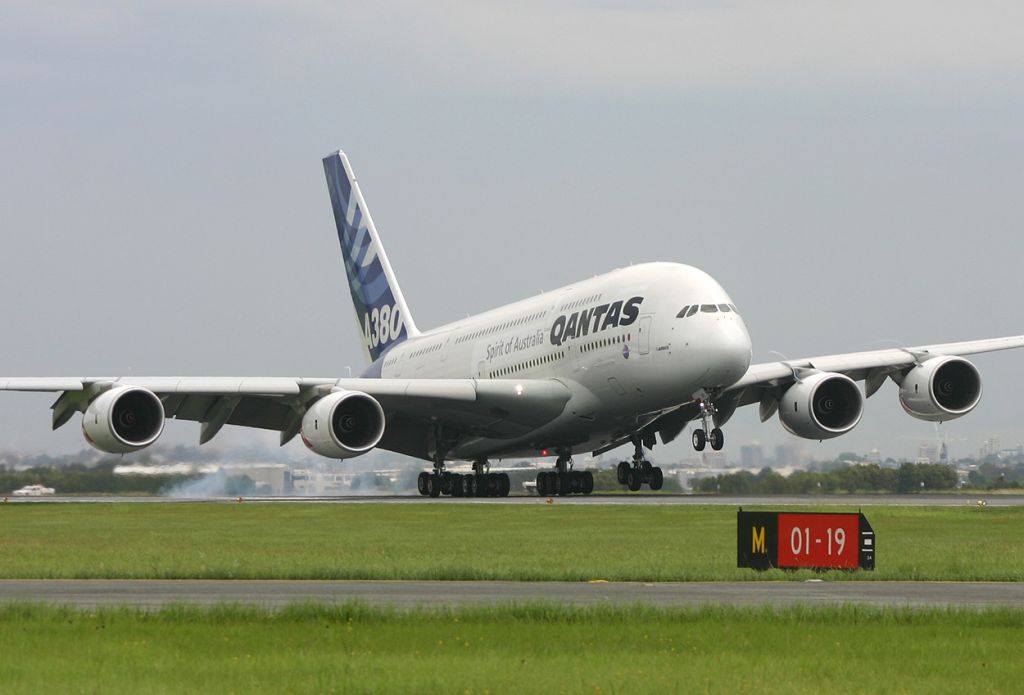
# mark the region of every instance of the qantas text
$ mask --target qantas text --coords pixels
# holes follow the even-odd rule
[[[568,315],[562,315],[555,319],[550,332],[550,341],[552,345],[559,346],[565,341],[615,327],[632,325],[639,316],[639,308],[643,301],[644,297],[634,297],[628,300],[621,300],[578,311]]]

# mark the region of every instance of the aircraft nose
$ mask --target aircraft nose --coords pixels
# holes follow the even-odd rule
[[[720,324],[717,339],[718,344],[717,351],[719,358],[720,370],[719,381],[722,386],[730,385],[740,379],[749,367],[752,357],[752,347],[749,334],[742,320],[738,316],[724,317]]]
[[[699,385],[704,388],[725,388],[739,380],[747,370],[752,358],[751,341],[745,325],[739,317],[733,314],[721,316],[707,322],[699,334],[693,334],[687,344],[689,357],[691,366],[699,366]]]

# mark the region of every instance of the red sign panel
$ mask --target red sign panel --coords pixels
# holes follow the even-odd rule
[[[777,555],[779,568],[824,568],[855,569],[859,567],[859,523],[857,514],[791,514],[779,513],[778,518]]]

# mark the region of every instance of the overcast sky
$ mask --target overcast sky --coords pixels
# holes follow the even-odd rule
[[[361,353],[319,158],[335,148],[347,150],[418,324],[429,327],[630,263],[665,259],[703,267],[725,286],[748,322],[756,361],[1024,333],[1022,262],[1024,215],[1024,7],[1020,2],[585,2],[60,2],[6,2],[0,8],[0,253],[0,373],[10,375],[142,374],[332,376],[361,368]],[[974,414],[943,426],[954,455],[972,454],[991,435],[1008,445],[1023,441],[1024,350],[978,357],[986,394]],[[913,456],[919,443],[936,439],[934,426],[903,415],[891,383],[869,401],[862,424],[845,438],[804,446],[815,457],[879,448],[884,456]],[[50,433],[48,396],[0,393],[0,449],[69,451],[83,446],[77,425]],[[760,425],[756,408],[746,408],[727,426],[728,449],[756,439],[769,446],[792,440],[775,420]],[[276,442],[275,436],[234,429],[214,443]],[[167,441],[196,441],[196,424],[169,423]],[[670,460],[687,454],[686,443],[655,451]]]

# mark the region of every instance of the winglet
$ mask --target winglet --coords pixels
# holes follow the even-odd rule
[[[323,163],[353,303],[363,338],[366,356],[372,364],[390,347],[419,333],[385,252],[348,159],[341,150],[324,157]]]

